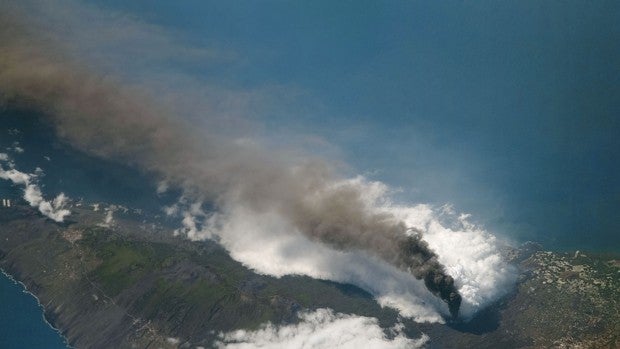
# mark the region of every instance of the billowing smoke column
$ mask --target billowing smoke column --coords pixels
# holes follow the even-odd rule
[[[408,232],[405,224],[388,213],[376,211],[364,204],[361,187],[353,185],[335,185],[339,181],[326,162],[316,160],[288,161],[281,153],[219,136],[217,131],[201,129],[198,133],[171,109],[154,102],[145,90],[123,85],[106,76],[99,76],[73,61],[46,42],[41,33],[31,33],[14,20],[19,17],[14,9],[6,8],[0,13],[0,103],[36,110],[48,116],[55,125],[59,134],[74,145],[93,154],[136,166],[184,189],[185,195],[212,202],[219,207],[240,205],[257,213],[269,211],[277,213],[309,238],[340,250],[361,250],[380,258],[424,281],[428,289],[447,303],[452,316],[458,316],[461,299],[452,278],[448,276],[434,253],[421,238],[421,232]]]
[[[437,256],[429,249],[427,244],[420,239],[420,234],[408,237],[400,244],[402,251],[400,255],[403,260],[399,267],[409,269],[417,279],[423,279],[427,288],[433,293],[448,303],[449,310],[452,316],[457,318],[462,299],[455,286],[453,278],[445,273],[444,269],[436,260]]]
[[[428,289],[448,303],[451,314],[456,318],[461,302],[461,298],[452,279],[437,260],[437,256],[422,239],[421,231],[408,232],[404,223],[395,219],[392,215],[384,212],[374,212],[365,206],[360,188],[354,184],[329,188],[327,181],[313,192],[305,192],[306,198],[298,198],[294,203],[303,207],[289,206],[285,216],[292,217],[295,224],[300,230],[310,237],[339,249],[350,249],[355,248],[371,252],[401,269],[409,272],[419,279],[423,279]]]

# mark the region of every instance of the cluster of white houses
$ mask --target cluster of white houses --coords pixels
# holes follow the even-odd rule
[[[2,207],[11,207],[11,200],[9,199],[2,199]]]

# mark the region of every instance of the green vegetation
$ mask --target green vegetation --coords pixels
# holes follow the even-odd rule
[[[338,311],[379,317],[387,326],[393,325],[398,313],[389,309],[381,309],[369,294],[355,287],[303,277],[291,276],[278,279],[255,274],[231,259],[225,251],[209,242],[192,243],[180,240],[178,244],[144,241],[115,233],[106,229],[89,227],[85,230],[79,245],[87,250],[96,260],[95,266],[88,272],[88,278],[97,283],[106,296],[121,302],[127,299],[133,299],[128,310],[136,316],[151,320],[166,331],[177,332],[188,338],[204,337],[207,329],[216,332],[239,328],[254,329],[266,322],[295,321],[298,309],[329,307]]]
[[[300,276],[271,277],[257,274],[233,260],[223,249],[213,242],[193,242],[141,229],[137,224],[119,222],[113,230],[84,222],[62,228],[46,220],[25,216],[0,224],[1,257],[0,266],[25,283],[46,305],[46,315],[51,322],[63,329],[71,344],[77,347],[175,347],[167,338],[178,338],[190,347],[209,346],[219,333],[239,329],[254,329],[269,321],[277,324],[297,321],[297,312],[304,309],[331,308],[336,312],[351,313],[378,318],[383,327],[390,328],[398,321],[403,321],[409,336],[418,337],[425,332],[437,347],[463,348],[530,347],[572,347],[615,348],[620,342],[620,262],[612,256],[603,257],[580,254],[559,254],[531,248],[506,252],[523,270],[515,292],[483,312],[469,324],[417,324],[399,317],[395,310],[381,308],[370,295],[357,287]],[[90,222],[99,222],[102,218],[89,211],[82,213]]]
[[[82,244],[94,250],[97,257],[101,260],[101,264],[92,272],[93,278],[99,282],[108,296],[115,296],[128,287],[134,284],[148,273],[155,271],[161,268],[164,263],[171,263],[170,259],[175,252],[171,246],[159,243],[150,243],[135,241],[127,241],[106,231],[101,229],[93,229],[86,232],[84,240]]]

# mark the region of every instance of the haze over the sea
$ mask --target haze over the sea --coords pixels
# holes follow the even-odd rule
[[[361,173],[403,190],[399,195],[404,201],[454,205],[456,212],[466,212],[492,232],[520,241],[535,240],[543,242],[547,248],[616,250],[620,249],[620,223],[616,213],[620,203],[620,44],[620,4],[616,1],[523,1],[501,2],[323,1],[301,2],[271,1],[200,1],[170,2],[93,0],[86,2],[117,14],[134,18],[171,33],[178,42],[207,51],[205,57],[176,57],[174,52],[150,58],[149,41],[139,47],[82,42],[84,54],[124,77],[157,80],[166,76],[166,64],[210,86],[237,91],[243,98],[216,101],[214,108],[257,121],[252,131],[275,143],[300,145],[315,154],[325,153],[351,165],[350,174]],[[97,29],[92,19],[79,17],[69,24],[79,44],[80,32]],[[134,62],[157,58],[155,69]]]

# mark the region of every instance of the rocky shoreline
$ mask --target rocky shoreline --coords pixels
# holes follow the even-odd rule
[[[48,319],[46,315],[46,311],[45,306],[41,303],[39,298],[35,294],[30,291],[24,283],[18,280],[1,268],[0,269],[0,273],[1,273],[12,282],[17,285],[22,289],[22,292],[27,294],[33,298],[36,302],[41,311],[41,317],[44,323],[55,332],[57,333],[64,343],[68,348],[73,349],[69,344],[68,339],[63,335],[62,331],[54,326]]]

